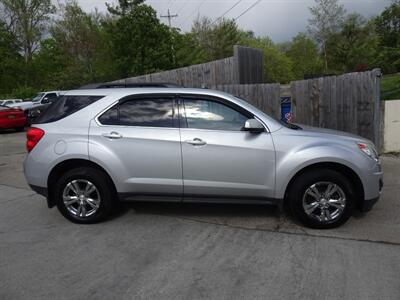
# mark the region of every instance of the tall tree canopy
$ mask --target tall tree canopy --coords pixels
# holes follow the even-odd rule
[[[0,20],[0,94],[8,93],[7,92],[14,89],[16,83],[21,80],[22,64],[22,57],[19,53],[15,38],[7,29],[7,24]]]
[[[51,35],[54,41],[54,46],[64,59],[65,70],[64,75],[60,74],[60,80],[64,82],[64,86],[71,87],[88,82],[92,82],[101,79],[98,68],[99,64],[106,64],[108,61],[106,55],[101,55],[106,45],[102,35],[102,30],[99,24],[98,16],[95,14],[88,14],[84,12],[75,0],[69,0],[61,9],[60,17],[55,20],[50,30]]]
[[[285,53],[290,58],[293,63],[293,74],[294,78],[303,78],[306,74],[307,76],[322,73],[322,62],[319,56],[318,46],[316,44],[311,38],[307,37],[303,32],[294,37],[289,44]]]
[[[240,39],[240,32],[236,23],[234,20],[222,19],[217,22],[213,22],[210,18],[204,17],[194,21],[191,31],[193,36],[197,43],[204,53],[206,60],[214,60],[232,56],[233,52],[233,46],[239,43]]]
[[[155,10],[151,6],[141,3],[144,1],[120,1],[120,6],[122,2],[129,2],[129,5],[117,8],[109,8],[109,12],[119,18],[110,19],[106,25],[108,32],[108,37],[110,41],[112,54],[118,72],[118,76],[123,77],[138,75],[167,69],[173,66],[173,58],[172,35],[170,30],[166,25],[162,24],[158,18]]]
[[[309,8],[311,13],[312,17],[309,21],[309,31],[315,39],[320,45],[323,51],[324,57],[325,67],[325,71],[328,71],[328,53],[327,44],[329,37],[333,34],[337,33],[343,21],[345,14],[345,10],[343,6],[338,3],[338,0],[315,0],[315,5]]]
[[[384,70],[390,73],[400,71],[400,0],[394,0],[391,5],[384,10],[382,14],[375,19],[376,30],[379,37],[379,41],[381,48],[379,55],[379,61],[383,62],[383,66]]]
[[[309,76],[357,71],[381,67],[386,74],[400,71],[400,0],[395,0],[377,17],[367,19],[359,14],[347,14],[337,0],[316,0],[310,9],[312,17],[309,21],[308,33],[300,33],[288,42],[276,44],[267,36],[255,36],[254,32],[241,30],[234,19],[219,19],[199,18],[194,22],[190,31],[182,32],[177,28],[170,28],[161,22],[154,9],[143,0],[119,0],[107,5],[108,13],[86,12],[80,7],[78,0],[65,0],[55,13],[52,0],[0,0],[0,96],[26,97],[39,90],[75,88],[88,83],[107,81],[201,63],[231,56],[235,44],[259,48],[264,52],[264,81],[285,83]]]
[[[17,43],[24,56],[26,63],[30,62],[34,53],[38,50],[39,43],[45,33],[51,14],[55,12],[55,7],[52,5],[51,0],[0,0],[0,4],[2,4],[6,21],[8,22],[8,26],[17,39]]]

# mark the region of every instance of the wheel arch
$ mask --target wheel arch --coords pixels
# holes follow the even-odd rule
[[[114,181],[108,173],[103,167],[96,163],[86,159],[70,159],[60,162],[54,166],[50,172],[47,180],[48,194],[48,203],[49,207],[55,206],[54,195],[53,196],[54,190],[54,185],[58,178],[65,172],[72,169],[80,167],[86,167],[96,169],[102,172],[107,176],[111,183],[113,187],[114,191],[116,191],[116,187]]]
[[[303,174],[312,170],[325,169],[329,169],[334,170],[342,174],[348,178],[351,182],[355,189],[356,195],[356,207],[360,208],[364,199],[364,188],[361,179],[355,171],[349,167],[340,163],[334,162],[318,162],[320,163],[315,163],[307,166],[303,168],[293,175],[286,187],[284,197],[284,204],[287,205],[287,195],[290,189],[292,184],[294,183],[297,178]]]

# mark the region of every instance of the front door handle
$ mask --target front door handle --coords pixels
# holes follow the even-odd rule
[[[113,131],[109,133],[103,133],[102,136],[110,139],[121,139],[123,137],[120,133]]]
[[[202,146],[207,144],[206,142],[198,138],[194,138],[193,140],[186,140],[185,142],[192,145],[197,146]]]

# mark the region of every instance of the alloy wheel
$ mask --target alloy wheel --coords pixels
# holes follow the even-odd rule
[[[306,190],[303,196],[303,200],[302,202],[304,211],[308,216],[321,222],[326,222],[333,221],[341,217],[345,209],[346,205],[346,196],[342,188],[338,185],[332,182],[318,182],[313,184],[308,188]]]
[[[67,183],[63,191],[63,202],[69,213],[76,217],[82,218],[86,218],[96,213],[100,207],[101,200],[99,191],[95,185],[91,182],[85,179],[78,179]]]

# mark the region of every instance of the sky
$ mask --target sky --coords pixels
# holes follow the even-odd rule
[[[307,26],[310,15],[308,7],[313,6],[314,0],[243,0],[224,16],[227,18],[236,18],[240,15],[247,9],[257,2],[257,4],[236,20],[241,29],[254,31],[257,36],[268,36],[275,42],[282,42],[287,41],[294,37],[298,32],[305,31]],[[157,11],[158,15],[166,15],[169,8],[171,14],[179,15],[171,20],[173,26],[186,31],[190,30],[192,22],[196,19],[198,15],[210,17],[213,21],[219,17],[238,2],[238,0],[147,0],[146,3],[152,6]],[[392,0],[341,0],[340,2],[346,9],[348,13],[357,12],[367,17],[374,16],[380,14],[384,8],[390,4]],[[97,7],[100,12],[106,12],[105,0],[76,0],[85,11],[89,12],[93,10]],[[168,23],[167,18],[161,18],[164,23]],[[108,0],[107,2],[111,3],[118,2],[114,0]]]

